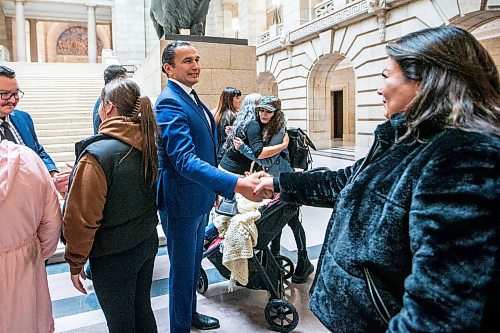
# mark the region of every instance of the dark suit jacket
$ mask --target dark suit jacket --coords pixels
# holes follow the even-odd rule
[[[93,122],[94,134],[97,134],[98,132],[99,127],[102,121],[98,113],[101,101],[101,97],[98,97],[98,98],[95,103],[93,110]]]
[[[172,217],[196,217],[209,212],[213,205],[217,193],[227,197],[232,197],[238,177],[222,172],[216,168],[216,151],[217,143],[216,134],[217,129],[213,117],[206,106],[202,105],[210,117],[211,128],[203,111],[181,87],[172,81],[168,81],[167,85],[158,98],[155,107],[156,116],[160,131],[160,138],[158,147],[159,167],[158,192],[158,208]]]
[[[15,109],[9,116],[10,120],[23,139],[25,145],[35,151],[42,160],[46,166],[49,172],[52,171],[58,171],[58,170],[54,162],[51,158],[47,153],[44,148],[39,142],[36,135],[34,127],[33,121],[29,114],[23,111]]]

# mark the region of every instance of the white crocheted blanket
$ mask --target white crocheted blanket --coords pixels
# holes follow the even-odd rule
[[[236,281],[243,285],[248,283],[248,259],[253,257],[253,248],[257,243],[258,233],[255,221],[259,219],[261,215],[258,209],[261,205],[265,205],[270,200],[265,200],[265,202],[257,203],[249,200],[237,194],[238,214],[233,217],[229,218],[229,220],[215,217],[214,222],[220,231],[225,231],[224,235],[223,250],[223,264],[231,273],[229,291],[233,290]],[[227,226],[227,229],[219,228],[218,224],[222,226]],[[222,221],[226,223],[217,223]]]

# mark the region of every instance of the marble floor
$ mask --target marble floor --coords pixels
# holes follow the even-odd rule
[[[208,260],[203,260],[203,266],[207,273],[209,282],[208,290],[202,295],[198,295],[198,308],[199,312],[217,317],[220,321],[221,328],[210,332],[266,332],[270,331],[264,316],[264,309],[268,300],[268,295],[266,291],[259,291],[238,287],[232,292],[228,294],[228,283],[218,272]],[[47,268],[56,332],[87,333],[95,333],[108,332],[104,317],[94,292],[91,281],[83,282],[89,293],[85,296],[72,287],[70,280],[68,264],[63,263],[49,265]],[[151,300],[157,323],[159,332],[169,332],[168,323],[168,278],[169,262],[165,247],[160,247],[156,257],[151,294]],[[286,299],[296,307],[299,315],[299,322],[294,332],[328,332],[308,309],[309,289],[313,280],[314,274],[303,284],[296,284],[290,283],[286,285]],[[331,209],[307,207],[302,207],[302,214],[303,223],[306,233],[309,257],[315,266],[323,240],[326,226],[331,213]],[[353,164],[352,158],[338,158],[338,155],[321,152],[313,155],[314,167],[326,166],[334,170]],[[296,262],[296,246],[291,230],[287,226],[283,231],[281,252]],[[347,148],[347,156],[352,149]],[[194,328],[192,332],[199,332]]]

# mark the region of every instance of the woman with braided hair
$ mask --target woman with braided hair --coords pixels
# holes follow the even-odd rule
[[[88,258],[92,268],[92,278],[95,291],[107,321],[109,332],[156,332],[157,328],[150,301],[150,293],[154,263],[158,247],[157,224],[156,186],[158,171],[156,140],[156,123],[149,98],[140,94],[139,86],[131,80],[121,79],[109,83],[102,89],[99,115],[103,121],[99,129],[99,133],[76,144],[76,162],[70,178],[70,188],[66,199],[64,219],[64,235],[67,240],[65,258],[70,266],[71,280],[76,289],[87,294],[80,278],[86,279],[84,265]]]

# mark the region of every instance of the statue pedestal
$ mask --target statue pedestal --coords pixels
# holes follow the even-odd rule
[[[167,77],[161,70],[161,57],[163,50],[171,41],[178,40],[189,41],[197,49],[200,56],[201,71],[200,80],[194,87],[202,100],[210,109],[216,108],[219,96],[226,87],[230,86],[241,90],[243,95],[256,92],[256,82],[257,78],[256,67],[256,51],[254,46],[248,46],[246,40],[239,39],[183,35],[166,35],[164,40],[160,40],[160,42],[134,74],[133,78],[141,87],[142,93],[148,96],[154,101],[167,82]]]

